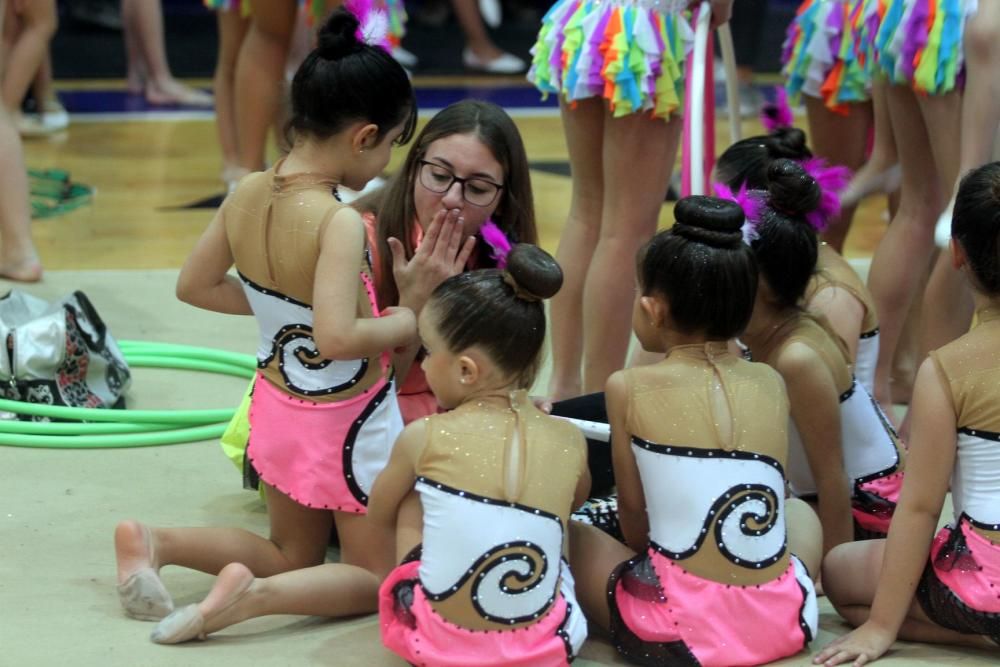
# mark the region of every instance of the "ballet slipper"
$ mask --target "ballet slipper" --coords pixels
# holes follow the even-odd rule
[[[142,568],[131,574],[125,582],[117,587],[119,599],[127,615],[138,620],[155,621],[162,619],[174,610],[174,606],[171,596],[164,586],[157,573],[151,568]]]
[[[175,611],[160,622],[153,630],[150,637],[153,642],[163,644],[173,644],[185,642],[194,639],[204,640],[207,634],[224,628],[241,619],[234,620],[230,614],[228,622],[224,619],[219,623],[219,617],[229,610],[251,591],[255,578],[246,566],[233,562],[221,571],[211,592],[201,603],[184,607]],[[213,626],[212,619],[217,619]]]
[[[148,527],[138,522],[129,520],[120,523],[115,532],[115,550],[118,563],[118,573],[119,583],[117,590],[120,602],[127,615],[136,619],[154,621],[159,620],[174,610],[173,600],[158,575],[159,565],[156,558],[151,532]]]
[[[190,604],[174,611],[160,621],[151,633],[150,638],[154,643],[163,644],[176,644],[186,642],[194,639],[205,640],[206,636],[204,629],[205,620],[197,604]]]
[[[178,82],[174,81],[162,85],[147,84],[145,91],[145,100],[152,105],[179,105],[210,108],[214,106],[214,98],[210,93],[189,87]]]

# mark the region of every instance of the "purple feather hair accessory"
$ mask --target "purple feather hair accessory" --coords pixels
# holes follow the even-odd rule
[[[763,105],[760,116],[760,120],[768,133],[772,133],[778,129],[794,127],[794,115],[789,105],[787,93],[783,87],[779,86],[775,88],[775,98],[773,102]]]
[[[761,193],[748,190],[746,184],[742,184],[739,190],[735,193],[726,185],[722,183],[714,183],[714,190],[719,198],[735,202],[742,208],[746,219],[742,227],[743,242],[748,245],[758,237],[756,226],[759,222],[764,204]]]
[[[805,216],[808,223],[819,232],[825,230],[830,220],[840,214],[840,195],[851,179],[851,172],[848,168],[841,166],[830,166],[822,158],[811,158],[799,162],[804,170],[815,180],[821,191],[820,202],[816,209]]]
[[[480,233],[485,243],[491,247],[492,251],[491,256],[497,263],[497,268],[502,269],[506,267],[507,260],[507,256],[511,250],[512,246],[511,242],[501,229],[490,219],[480,228]]]

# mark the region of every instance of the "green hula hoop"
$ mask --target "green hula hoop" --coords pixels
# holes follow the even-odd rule
[[[142,447],[175,444],[219,438],[234,415],[236,408],[185,410],[116,410],[57,406],[0,399],[0,410],[16,414],[75,421],[69,422],[43,422],[0,420],[0,445],[35,448],[77,449]],[[257,366],[254,356],[209,348],[176,344],[123,340],[118,343],[130,366],[190,370],[235,376],[245,379],[254,378]]]

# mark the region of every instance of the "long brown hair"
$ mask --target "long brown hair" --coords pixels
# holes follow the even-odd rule
[[[502,108],[493,103],[476,100],[464,100],[447,107],[434,116],[421,131],[410,150],[403,166],[380,191],[355,203],[357,209],[374,211],[377,221],[377,253],[379,265],[377,291],[380,307],[398,305],[399,295],[392,271],[392,256],[387,241],[390,236],[399,239],[404,247],[408,258],[413,256],[412,229],[417,220],[413,193],[421,160],[425,158],[428,147],[437,140],[459,134],[475,134],[490,151],[502,168],[504,184],[493,220],[513,243],[537,243],[532,191],[526,154],[520,134],[515,124]],[[496,263],[490,259],[490,249],[480,240],[474,253],[473,265],[479,268],[493,267]]]

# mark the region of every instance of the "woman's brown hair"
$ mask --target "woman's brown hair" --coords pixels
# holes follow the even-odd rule
[[[537,243],[532,191],[526,154],[520,134],[515,124],[502,108],[493,103],[476,100],[464,100],[447,107],[435,115],[420,132],[402,167],[382,190],[354,203],[361,210],[374,212],[377,220],[376,247],[379,267],[377,290],[380,307],[399,305],[399,294],[392,271],[392,255],[386,239],[393,237],[401,240],[408,258],[413,256],[412,225],[416,223],[416,212],[413,194],[421,161],[432,143],[452,135],[475,134],[491,152],[503,170],[503,187],[497,207],[492,219],[513,243]],[[491,250],[480,238],[473,256],[473,266],[484,269],[496,265],[490,257]]]

